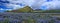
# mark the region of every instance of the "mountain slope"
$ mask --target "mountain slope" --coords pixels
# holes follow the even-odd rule
[[[34,10],[30,8],[32,7],[26,6],[24,8],[16,9],[18,10],[6,11],[7,12],[32,12]]]

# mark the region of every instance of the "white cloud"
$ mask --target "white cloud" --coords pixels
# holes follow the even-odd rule
[[[5,10],[1,8],[0,8],[0,10]]]
[[[50,2],[46,2],[43,4],[41,5],[44,6],[48,6],[46,7],[47,9],[46,10],[56,9],[60,9],[60,1],[54,1]]]
[[[47,9],[46,10],[54,9],[59,9],[60,7],[60,2],[59,4],[60,1],[54,0],[50,2],[46,2],[46,0],[7,0],[11,3],[6,5],[8,9],[9,8],[13,8],[14,10],[17,9],[24,7],[25,6],[15,5],[18,3],[19,4],[24,3],[26,7],[26,5],[28,5],[32,7],[34,9],[38,9],[42,7],[40,6],[48,6],[46,7]],[[58,7],[59,8],[57,8],[57,7]]]
[[[15,5],[18,3],[18,4],[23,3],[26,5],[30,6],[35,9],[35,8],[39,7],[42,3],[44,3],[45,0],[16,0],[18,1],[14,0],[7,0],[11,3],[6,6],[9,8],[13,8],[15,9],[19,8],[23,8],[19,5]],[[24,7],[24,6],[23,5],[23,7]]]
[[[24,7],[19,5],[13,4],[9,4],[8,3],[7,8],[13,8],[13,10],[21,8],[22,8]]]
[[[9,8],[13,8],[13,10],[21,8],[24,8],[22,7],[29,5],[27,6],[31,6],[34,2],[34,0],[6,0],[10,2],[11,3],[6,5],[8,9]],[[17,4],[22,4],[20,3],[24,4],[24,6],[16,5]]]
[[[35,0],[35,1],[31,6],[34,10],[37,9],[39,9],[42,4],[45,3],[46,0]]]
[[[39,1],[35,1],[35,2],[31,7],[34,9],[38,9],[47,10],[56,9],[60,9],[60,1],[56,0],[50,1],[51,2],[46,2],[46,0],[37,0]],[[42,9],[41,5],[42,6],[46,6],[45,9]]]

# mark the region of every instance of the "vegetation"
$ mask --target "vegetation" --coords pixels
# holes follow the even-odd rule
[[[4,21],[0,21],[0,23],[9,23],[9,19],[5,19]]]
[[[8,11],[8,10],[5,12],[37,12],[40,13],[38,12],[43,13],[60,13],[60,10],[40,10],[42,9],[33,10],[31,7],[27,6],[23,7],[25,8],[21,8],[16,10]]]
[[[15,10],[9,11],[5,11],[8,12],[32,12],[34,10],[30,8],[32,7],[26,6],[26,7]]]
[[[14,14],[4,13],[5,14],[0,13],[0,22],[1,23],[23,23],[21,22],[26,23],[60,23],[60,16],[59,18],[55,16],[55,17],[50,16],[52,15],[46,14],[48,15],[43,14],[43,15],[39,13],[32,13],[32,16],[29,12],[29,15],[27,12],[27,15],[22,13],[23,14],[18,13],[20,14],[16,14],[12,13]],[[5,19],[1,19],[1,18],[3,18]],[[7,17],[8,17],[8,18],[7,19]]]
[[[47,11],[43,11],[43,13],[60,13],[60,10],[45,10]]]

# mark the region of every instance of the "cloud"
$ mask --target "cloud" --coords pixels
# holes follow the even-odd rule
[[[0,0],[0,8],[6,8],[4,9],[9,8],[15,10],[21,8],[23,8],[26,4],[21,0],[16,0],[18,1],[12,0]],[[9,3],[8,4],[8,2],[9,2]]]
[[[24,6],[27,6],[27,5],[33,8],[32,9],[36,10],[34,9],[51,10],[51,9],[60,9],[60,3],[59,3],[60,1],[54,0],[53,1],[52,0],[50,1],[49,0],[3,0],[3,1],[0,1],[0,3],[4,3],[4,4],[1,4],[6,6],[5,8],[12,8],[12,10],[16,10],[16,9],[23,8]],[[4,6],[2,7],[3,8]],[[5,2],[5,3],[4,2]]]
[[[53,10],[51,9],[57,10],[55,9],[60,9],[60,1],[53,1],[51,2],[46,2],[43,4],[41,5],[43,6],[47,6],[44,8],[48,8],[45,10]]]
[[[9,3],[6,4],[7,8],[11,8],[15,9],[19,8],[18,9],[23,7],[27,5],[33,8],[34,9],[36,9],[38,7],[39,9],[39,6],[46,0],[7,0]],[[4,1],[3,0],[3,2],[4,2]],[[5,2],[6,2],[6,1],[5,0]]]
[[[8,0],[9,2],[15,4],[20,3],[18,4],[23,3],[24,4],[25,2],[25,5],[32,5],[32,2],[33,4],[35,0]]]
[[[39,9],[42,4],[45,3],[46,0],[35,0],[35,1],[31,6],[34,10],[37,9]]]
[[[48,10],[53,10],[54,9],[55,10],[60,9],[60,1],[56,0],[50,0],[52,1],[46,0],[42,0],[38,1],[37,3],[37,1],[31,6],[34,10],[37,9]]]

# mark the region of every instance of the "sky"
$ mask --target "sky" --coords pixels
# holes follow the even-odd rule
[[[0,0],[0,9],[1,11],[10,10],[14,10],[22,8],[28,5],[29,6],[34,10],[36,9],[49,10],[53,10],[51,9],[57,10],[55,9],[60,9],[60,0]]]

